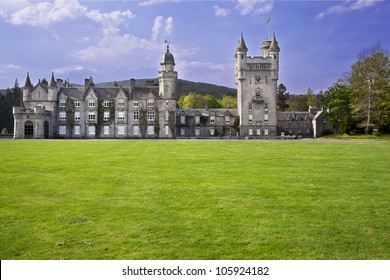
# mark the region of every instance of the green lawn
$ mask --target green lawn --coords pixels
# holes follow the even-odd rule
[[[278,141],[122,140],[80,140],[32,140],[28,141],[0,140],[0,259],[390,259],[390,141],[357,140],[353,141]]]

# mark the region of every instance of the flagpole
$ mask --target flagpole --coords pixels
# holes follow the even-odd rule
[[[269,16],[267,20],[268,30],[268,36],[270,36],[266,39],[271,40],[271,17]]]

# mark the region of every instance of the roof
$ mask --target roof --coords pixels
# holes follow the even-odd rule
[[[279,52],[280,50],[279,45],[278,47],[278,43],[276,39],[275,34],[273,34],[273,36],[269,50],[272,51],[274,51]]]
[[[27,75],[24,87],[26,89],[32,89],[33,87],[33,86],[30,79],[29,74],[27,71]]]
[[[214,114],[217,116],[226,116],[224,115],[228,112],[233,115],[236,116],[238,116],[238,109],[228,109],[208,108],[209,109],[202,108],[196,108],[192,109],[177,109],[176,114],[179,116],[183,111],[186,116],[194,116],[198,113],[203,116],[210,116],[210,114]]]
[[[290,121],[297,120],[303,120],[312,119],[314,115],[312,113],[308,112],[277,112],[277,117],[278,121],[283,121],[292,120]]]
[[[162,57],[161,63],[159,64],[163,65],[167,64],[171,64],[175,65],[174,58],[174,57],[169,51],[169,44],[167,47],[167,51]]]
[[[247,49],[243,36],[242,32],[241,35],[240,39],[238,43],[237,49],[235,50],[240,51],[248,52],[246,51],[248,51],[248,47]]]
[[[52,71],[51,82],[50,80],[49,88],[57,88],[57,84],[55,79],[54,78],[54,74]]]
[[[79,86],[77,87],[63,87],[59,90],[58,94],[62,93],[72,99],[84,99],[86,95],[89,91],[89,89],[92,89],[98,99],[112,99],[116,98],[121,91],[129,98],[138,100],[139,99],[145,99],[159,96],[158,95],[158,86],[152,87],[138,87],[134,88],[132,93],[130,93],[129,89],[121,87],[95,87],[87,88],[83,86]]]

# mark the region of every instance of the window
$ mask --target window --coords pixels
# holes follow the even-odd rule
[[[148,111],[147,114],[147,120],[150,121],[154,121],[155,119],[155,112],[153,111]]]
[[[252,109],[253,111],[253,104],[254,103],[250,102],[248,107],[250,112]]]
[[[139,113],[140,112],[137,111],[133,112],[133,119],[134,121],[138,121],[139,119]]]
[[[251,127],[249,130],[249,135],[252,136],[253,134],[253,129]]]
[[[109,135],[109,130],[110,130],[108,125],[107,125],[105,126],[104,127],[104,135]]]
[[[185,129],[183,128],[181,128],[180,133],[181,136],[185,136]]]
[[[75,112],[75,121],[80,121],[80,112]]]
[[[169,121],[169,112],[167,109],[165,112],[165,121]]]
[[[268,114],[265,114],[264,117],[264,122],[267,123],[268,123]]]
[[[248,123],[251,124],[253,123],[253,116],[254,115],[250,114],[249,114],[248,118],[249,116]]]
[[[66,133],[66,126],[59,126],[59,134],[61,135],[65,135]]]
[[[110,112],[106,111],[104,113],[104,119],[103,117],[104,121],[109,121],[110,117]]]
[[[139,107],[139,102],[138,101],[134,101],[133,103],[133,107]]]
[[[169,126],[167,125],[165,125],[165,135],[168,136],[169,134]]]
[[[133,126],[133,135],[138,136],[139,134],[139,126]]]
[[[74,134],[76,135],[80,135],[80,126],[78,125],[74,127]]]
[[[210,130],[210,135],[213,136],[215,135],[215,130],[216,129],[212,128]]]
[[[150,135],[154,135],[154,126],[147,126],[147,134]]]
[[[80,101],[76,101],[74,102],[75,106],[76,107],[80,107]]]
[[[88,120],[91,121],[95,121],[96,119],[96,113],[94,112],[88,112]]]
[[[210,124],[214,124],[215,122],[215,116],[213,115],[214,116],[210,116]]]
[[[88,126],[88,134],[91,135],[95,135],[95,126]]]
[[[59,107],[66,107],[66,99],[60,99],[59,103]]]
[[[147,107],[154,107],[155,106],[154,99],[148,99],[147,102]]]
[[[118,135],[124,135],[125,133],[125,126],[118,126]]]
[[[125,112],[118,112],[117,119],[119,121],[124,121],[125,119]]]
[[[269,132],[268,128],[265,128],[264,131],[264,135],[268,136]]]
[[[198,125],[200,124],[200,116],[195,116],[195,124]]]
[[[88,99],[88,107],[95,107],[95,99]]]
[[[185,124],[186,122],[186,117],[184,116],[180,116],[181,122],[181,124]]]
[[[200,130],[201,129],[197,128],[195,130],[195,136],[199,136],[200,134]]]
[[[66,121],[67,117],[66,119],[66,112],[59,112],[59,120],[62,121]]]
[[[125,105],[124,99],[118,99],[117,104],[118,107],[124,107]]]
[[[107,108],[108,106],[109,108],[110,101],[108,100],[104,100],[103,105],[103,106]]]
[[[230,124],[230,117],[231,116],[227,115],[225,117],[225,124]]]
[[[262,129],[258,128],[256,133],[257,135],[261,135],[261,130]]]

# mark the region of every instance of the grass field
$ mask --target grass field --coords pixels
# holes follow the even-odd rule
[[[126,140],[89,141],[57,140],[26,141],[0,140],[0,259],[252,259],[390,259],[390,141],[250,141],[152,140],[148,141]]]

